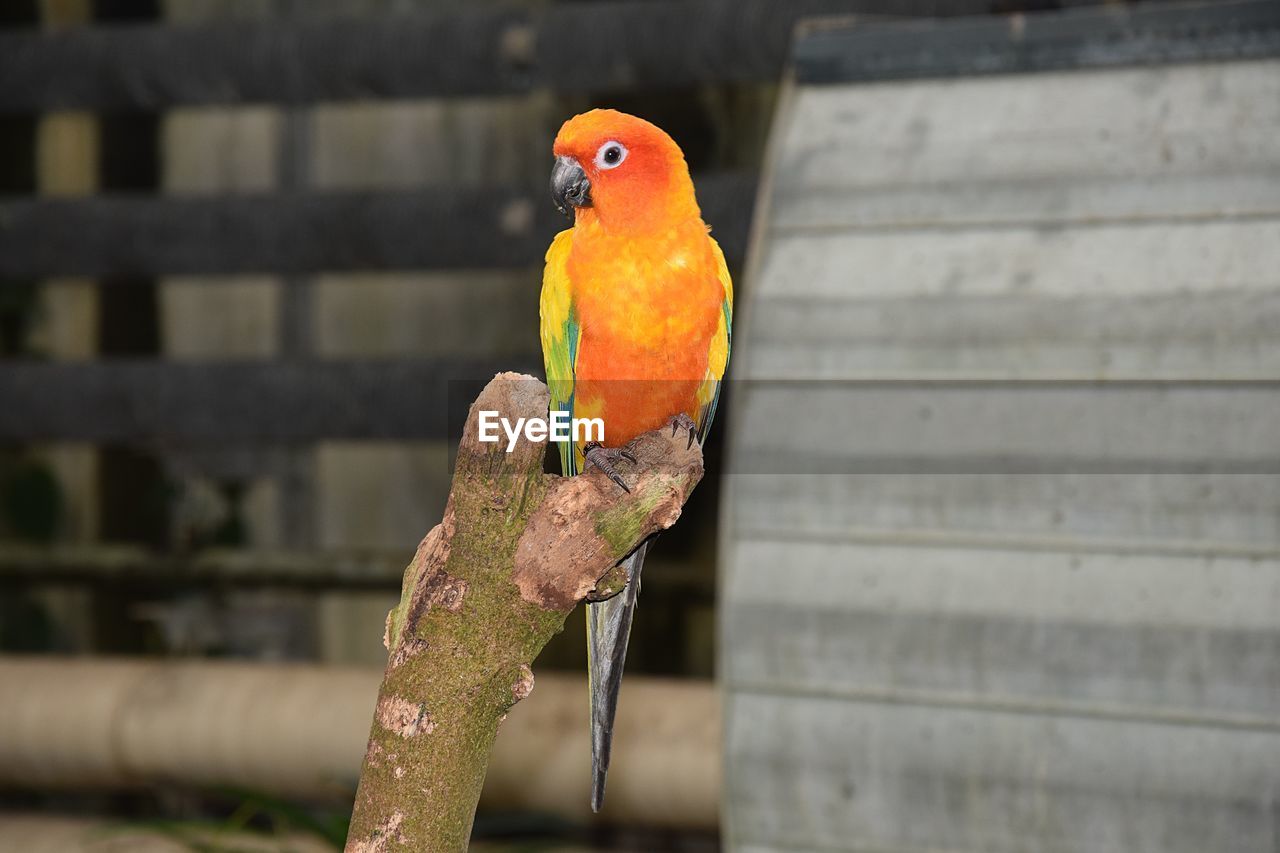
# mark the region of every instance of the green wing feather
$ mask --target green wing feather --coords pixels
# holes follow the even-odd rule
[[[566,263],[572,237],[572,229],[559,232],[547,251],[540,308],[540,333],[547,380],[551,395],[550,407],[552,411],[573,411],[575,371],[580,327],[573,305]],[[579,472],[580,466],[577,452],[573,442],[558,442],[561,459],[561,471],[567,477]]]

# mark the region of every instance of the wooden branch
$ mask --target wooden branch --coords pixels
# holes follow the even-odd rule
[[[466,848],[494,737],[506,711],[534,688],[531,663],[580,600],[600,583],[613,583],[612,567],[645,538],[673,524],[703,471],[700,450],[662,430],[641,436],[630,446],[638,462],[629,471],[630,493],[622,492],[596,469],[570,479],[542,473],[545,444],[521,438],[513,449],[478,441],[478,411],[493,410],[510,420],[546,416],[549,397],[545,385],[529,377],[508,373],[495,377],[472,406],[459,449],[451,493],[442,522],[425,537],[405,574],[401,603],[389,616],[385,638],[390,656],[379,693],[346,848],[349,853],[373,853],[384,850],[461,851]]]

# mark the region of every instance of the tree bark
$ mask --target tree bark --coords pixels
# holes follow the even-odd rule
[[[542,473],[546,442],[532,442],[521,435],[510,453],[504,435],[498,443],[479,442],[478,412],[495,411],[509,420],[546,417],[549,398],[546,386],[531,377],[505,372],[491,381],[471,408],[459,449],[445,518],[423,540],[405,574],[401,602],[388,616],[385,640],[390,655],[378,697],[346,848],[349,853],[375,853],[398,850],[455,852],[466,849],[494,737],[508,710],[533,690],[532,661],[587,593],[619,590],[621,579],[613,567],[646,537],[673,524],[703,471],[700,449],[663,429],[643,435],[629,446],[637,461],[626,473],[631,492],[624,492],[596,469],[570,479]]]

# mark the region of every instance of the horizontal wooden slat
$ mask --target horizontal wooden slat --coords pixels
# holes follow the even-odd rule
[[[346,552],[330,550],[284,551],[214,549],[191,554],[158,554],[153,550],[124,545],[58,546],[47,547],[7,543],[0,545],[0,585],[137,584],[156,586],[224,585],[238,587],[278,587],[320,589],[347,588],[393,590],[400,586],[408,557],[407,553]]]
[[[835,23],[816,26],[799,42],[796,54],[796,75],[803,84],[1005,73],[1191,61],[1198,62],[1280,54],[1280,12],[1269,0],[1240,0],[1199,4],[1141,4],[1120,8],[1066,10],[1055,14],[1013,16],[938,25],[929,22],[882,25],[870,28]]]
[[[730,689],[768,687],[779,692],[848,691],[875,693],[898,691],[978,697],[982,700],[1129,709],[1132,713],[1269,720],[1280,733],[1280,551],[1269,558],[1033,550],[1020,547],[963,547],[942,541],[932,546],[745,538],[734,545],[725,590],[723,642],[735,652],[724,661]]]
[[[734,0],[730,2],[621,2],[556,5],[531,9],[505,5],[465,6],[442,12],[306,20],[297,22],[232,23],[199,27],[117,26],[44,34],[0,33],[0,112],[43,111],[52,109],[155,110],[178,104],[222,104],[238,102],[299,102],[364,98],[406,98],[527,92],[545,87],[571,92],[666,88],[713,82],[774,82],[780,77],[794,23],[802,17],[856,12],[907,15],[984,13],[987,0],[802,0],[780,4],[771,0]]]
[[[1263,292],[1280,290],[1280,218],[1192,223],[1131,223],[1068,228],[1027,227],[878,231],[823,231],[775,237],[764,251],[758,292],[761,297],[840,299],[928,297],[1035,296],[1083,298],[1186,294],[1219,294],[1236,290]]]
[[[1056,177],[939,182],[931,185],[885,184],[871,186],[841,185],[834,176],[821,185],[788,184],[785,179],[775,183],[770,219],[778,233],[792,233],[815,229],[845,228],[906,229],[1037,224],[1044,228],[1104,222],[1203,220],[1213,218],[1280,217],[1280,174],[1223,173],[1206,175],[1081,177],[1071,173]],[[1277,143],[1273,164],[1266,167],[1280,171],[1280,147]],[[1241,142],[1240,135],[1224,133],[1216,138]],[[1114,165],[1115,157],[1101,157],[1098,163]],[[1280,75],[1280,62],[1274,65]]]
[[[766,475],[733,476],[727,483],[734,496],[729,520],[741,536],[836,538],[854,530],[888,539],[907,537],[944,542],[995,536],[1048,543],[1074,541],[1077,547],[1125,547],[1174,553],[1247,553],[1251,550],[1280,549],[1280,476],[1273,474],[1103,474],[853,474],[776,472]]]
[[[65,440],[173,445],[284,444],[328,438],[399,439],[452,439],[478,389],[500,369],[540,373],[539,358],[532,356],[503,363],[386,361],[181,363],[110,361],[81,364],[5,364],[0,371],[0,441]]]
[[[502,268],[540,264],[553,235],[568,224],[545,195],[507,188],[391,193],[340,193],[213,197],[104,197],[68,200],[11,200],[0,203],[0,280],[68,275],[115,276],[479,268]],[[696,179],[704,215],[729,257],[740,260],[744,252],[755,188],[754,178],[740,175],[712,175]]]
[[[729,556],[735,567],[726,579],[725,599],[730,605],[774,603],[782,608],[850,607],[890,615],[987,616],[1047,624],[1066,622],[1120,626],[1168,625],[1193,628],[1280,632],[1280,560],[1259,558],[1056,552],[1034,551],[1013,546],[1006,548],[923,547],[832,542],[778,542],[746,536]],[[1257,688],[1280,692],[1280,682],[1272,681]]]
[[[840,703],[814,698],[732,694],[726,699],[727,811],[735,843],[764,850],[872,850],[887,853],[1009,853],[1032,850],[1060,853],[1191,853],[1271,850],[1277,833],[1275,768],[1280,765],[1280,732],[1060,716],[1052,713],[1011,713],[979,708],[922,707],[886,702]]]
[[[779,204],[770,221],[786,227],[895,222],[1022,221],[1095,221],[1100,218],[1199,216],[1275,210],[1274,173],[1280,162],[1280,60],[1004,77],[951,82],[925,81],[800,89],[782,127],[773,185]]]
[[[1227,383],[837,382],[754,383],[740,390],[733,415],[736,444],[731,471],[741,475],[787,473],[850,474],[1177,473],[1280,473],[1280,382]]]
[[[104,544],[39,546],[0,542],[0,587],[31,587],[138,584],[152,589],[176,587],[292,588],[317,591],[336,589],[399,590],[416,539],[407,539],[401,549],[340,549],[282,550],[218,548],[191,553],[160,553],[145,547]],[[707,601],[712,597],[708,577],[691,574],[684,560],[668,560],[659,555],[646,568],[645,584],[668,594]],[[442,465],[440,473],[447,489],[448,472]]]
[[[941,294],[911,298],[876,296],[861,298],[786,296],[759,298],[751,315],[758,319],[735,367],[743,376],[804,379],[872,378],[881,376],[1142,379],[1280,378],[1280,277],[1272,290],[1235,289],[1216,291],[1067,296],[1018,293],[961,296]]]

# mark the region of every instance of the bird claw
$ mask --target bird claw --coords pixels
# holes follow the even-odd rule
[[[607,448],[598,442],[589,442],[584,447],[584,457],[586,461],[586,466],[594,466],[598,468],[624,491],[629,493],[630,489],[615,466],[618,460],[625,460],[633,464],[637,461],[635,456],[624,448]]]
[[[672,438],[676,436],[680,429],[687,429],[689,433],[686,449],[691,448],[696,436],[697,430],[697,425],[686,413],[682,412],[671,417],[670,421]]]

